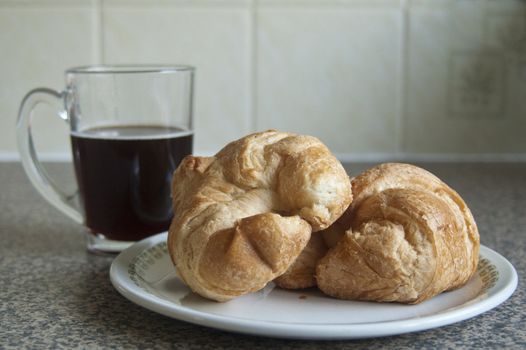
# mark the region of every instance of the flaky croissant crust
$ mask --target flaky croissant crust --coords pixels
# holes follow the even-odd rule
[[[316,281],[320,289],[325,293],[337,298],[412,303],[417,303],[430,298],[444,291],[455,289],[465,284],[477,270],[480,243],[477,227],[469,208],[458,194],[435,176],[420,168],[408,164],[386,163],[372,168],[352,180],[354,201],[344,215],[328,230],[331,238],[326,242],[330,246],[337,242],[319,261],[316,268]]]
[[[193,291],[205,297],[219,301],[225,301],[240,295],[258,290],[288,269],[306,245],[312,232],[322,230],[334,222],[348,206],[352,198],[350,181],[341,164],[319,140],[313,137],[273,131],[268,131],[250,135],[229,144],[213,157],[186,157],[174,173],[172,188],[174,216],[168,235],[168,249],[179,275]]]

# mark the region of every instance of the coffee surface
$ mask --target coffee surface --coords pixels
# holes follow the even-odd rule
[[[172,173],[184,157],[192,152],[193,133],[177,128],[158,126],[131,126],[113,126],[93,128],[71,133],[71,140],[76,174],[87,226],[93,234],[102,234],[111,240],[133,241],[167,230],[172,217],[172,207],[170,194]]]

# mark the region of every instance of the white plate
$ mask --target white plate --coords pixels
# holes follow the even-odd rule
[[[429,329],[461,321],[478,315],[497,306],[511,296],[517,285],[517,275],[512,265],[499,254],[486,247],[481,246],[479,271],[466,286],[455,291],[445,293],[418,305],[410,305],[337,300],[324,295],[316,289],[292,291],[275,288],[271,284],[262,290],[225,303],[217,303],[203,298],[190,291],[177,276],[166,249],[166,233],[161,233],[139,242],[122,252],[112,263],[110,274],[112,283],[121,294],[133,302],[158,313],[184,321],[228,331],[274,337],[304,339],[346,339],[385,336]]]

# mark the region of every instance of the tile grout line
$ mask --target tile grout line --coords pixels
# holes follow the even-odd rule
[[[360,9],[366,8],[369,9],[398,9],[404,0],[374,2],[369,0],[359,1],[353,0],[349,1],[341,0],[327,0],[323,1],[319,0],[313,1],[304,1],[300,0],[284,1],[281,0],[277,1],[267,1],[261,4],[261,8],[265,10],[269,9],[273,10],[278,9],[304,9],[308,10],[325,9],[329,9],[334,10],[339,9],[346,10],[359,8]]]
[[[108,6],[124,8],[152,8],[152,6],[159,7],[176,7],[199,8],[205,9],[210,8],[237,8],[245,6],[251,0],[234,0],[230,1],[226,0],[216,1],[218,0],[199,1],[177,0],[169,0],[165,1],[123,1],[110,3]],[[98,2],[98,0],[75,0],[77,1],[66,0],[0,0],[0,7],[32,8],[36,7],[43,8],[54,7],[58,6],[63,7],[82,7],[93,6],[93,2]]]
[[[39,9],[54,8],[58,7],[63,8],[63,7],[72,8],[84,8],[92,6],[92,0],[78,1],[54,0],[43,1],[19,0],[0,0],[0,7],[15,8],[24,9],[22,8],[31,9]]]
[[[181,8],[204,9],[241,8],[246,8],[253,0],[201,0],[197,1],[193,0],[162,0],[152,1],[150,0],[114,1],[109,0],[108,6],[115,8],[168,8]]]
[[[93,9],[94,15],[92,33],[94,45],[94,48],[92,56],[92,60],[91,64],[103,64],[103,36],[102,31],[103,33],[102,22],[102,0],[93,0]]]
[[[398,103],[396,131],[396,145],[398,154],[403,154],[405,150],[405,137],[406,133],[405,126],[405,122],[407,110],[408,76],[408,60],[409,56],[408,52],[409,48],[409,15],[408,0],[401,0],[400,4],[402,20],[401,36],[399,56],[400,61],[398,70],[399,68],[400,79],[398,87],[399,91],[398,96]]]
[[[336,158],[345,163],[360,162],[372,162],[376,163],[397,161],[410,162],[450,162],[501,163],[526,163],[526,153],[412,153],[408,152],[396,153],[376,153],[335,153]],[[39,159],[44,162],[71,162],[71,153],[65,152],[44,152],[39,155]],[[0,163],[5,162],[19,162],[20,158],[19,153],[15,151],[0,151]],[[205,151],[200,153],[204,156],[212,156],[217,152],[213,151]]]
[[[98,36],[99,45],[98,52],[98,63],[100,64],[104,64],[105,62],[105,49],[104,51],[105,46],[104,39],[105,39],[104,34],[104,5],[103,0],[97,0],[97,7],[98,5],[97,12],[99,29]]]
[[[257,16],[258,0],[252,0],[250,6],[250,26],[249,49],[249,105],[248,109],[249,115],[249,124],[250,132],[257,131],[258,127],[258,87],[257,89],[258,81],[258,69],[257,48],[258,44],[257,39]]]

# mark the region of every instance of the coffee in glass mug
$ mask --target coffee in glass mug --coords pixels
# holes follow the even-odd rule
[[[172,219],[171,180],[173,172],[184,157],[192,153],[193,137],[192,108],[192,96],[194,68],[186,66],[94,66],[74,68],[66,71],[66,88],[62,93],[44,88],[32,90],[22,102],[17,127],[17,133],[22,163],[33,185],[50,203],[87,228],[88,249],[92,251],[113,252],[120,251],[135,241],[167,230]],[[33,107],[39,103],[58,104],[59,114],[70,126],[70,134],[74,165],[78,188],[76,202],[53,185],[37,159],[32,140],[30,125]]]

